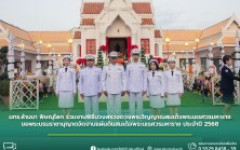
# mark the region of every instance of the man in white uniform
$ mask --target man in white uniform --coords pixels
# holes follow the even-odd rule
[[[176,59],[172,58],[168,60],[169,68],[164,74],[165,76],[165,92],[167,96],[167,104],[169,107],[170,115],[177,115],[178,113],[178,106],[182,105],[181,104],[181,99],[182,95],[184,92],[184,87],[183,82],[182,75],[181,71],[177,70],[175,67],[175,60]]]
[[[99,113],[99,97],[100,97],[102,92],[101,85],[101,69],[94,66],[95,58],[93,55],[87,55],[86,58],[86,63],[87,67],[83,69],[79,72],[79,80],[78,89],[82,99],[84,99],[85,115],[89,115],[91,114],[98,115]]]
[[[126,74],[127,78],[127,89],[128,93],[130,96],[129,103],[130,115],[139,115],[143,114],[143,97],[146,93],[147,89],[147,70],[145,64],[144,65],[141,61],[140,63],[140,53],[141,51],[137,49],[133,49],[131,53],[132,55],[133,62],[127,66]]]
[[[108,115],[121,115],[121,96],[124,96],[126,91],[126,79],[123,66],[121,66],[117,64],[118,54],[117,52],[111,52],[109,55],[109,60],[110,64],[109,65],[104,67],[103,69],[102,78],[102,86],[104,94],[107,96],[107,109]]]

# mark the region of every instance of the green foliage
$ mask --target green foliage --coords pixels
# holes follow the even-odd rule
[[[236,53],[240,53],[235,51],[231,53],[231,56],[236,60],[240,60],[240,59],[238,59],[235,57]]]
[[[3,96],[9,96],[9,93],[10,81],[5,79],[6,80],[0,80],[0,95]]]
[[[5,54],[9,53],[8,52],[8,48],[9,47],[5,46],[0,49],[0,53]]]
[[[98,52],[97,61],[97,66],[101,68],[103,68],[104,65],[102,52],[99,48]]]
[[[145,53],[145,51],[142,47],[141,53],[141,57],[140,55],[141,61],[141,62],[147,65]]]
[[[6,70],[5,73],[4,71],[1,75],[0,73],[0,80],[4,80],[8,79],[8,74]]]
[[[8,48],[9,47],[5,46],[1,48],[0,51],[0,68],[4,70],[1,70],[4,72],[0,72],[0,79],[3,80],[8,78],[7,71],[8,60],[7,59]]]

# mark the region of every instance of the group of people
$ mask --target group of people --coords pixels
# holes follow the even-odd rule
[[[211,95],[211,87],[212,89],[211,80],[212,76],[211,75],[208,71],[206,71],[204,66],[203,65],[198,75],[194,78],[194,82],[192,87],[192,91],[196,92],[202,95],[202,101],[205,102],[205,99]]]
[[[71,57],[66,55],[63,59],[63,67],[59,69],[56,84],[56,93],[59,100],[59,107],[63,109],[64,115],[69,115],[74,105],[74,98],[77,92],[79,93],[82,99],[84,99],[84,104],[85,114],[88,115],[92,114],[97,115],[99,114],[99,98],[104,94],[107,98],[107,111],[108,115],[121,115],[121,109],[122,97],[127,94],[129,97],[129,115],[139,115],[143,114],[143,99],[146,94],[149,98],[152,115],[161,115],[161,109],[165,107],[165,103],[169,108],[170,115],[174,115],[178,114],[178,108],[181,104],[181,99],[184,89],[182,75],[181,71],[177,70],[175,59],[172,58],[168,60],[168,70],[164,71],[159,71],[159,66],[158,61],[153,58],[149,60],[148,67],[140,61],[140,50],[135,49],[131,51],[132,58],[132,62],[128,64],[125,68],[117,63],[119,55],[118,52],[113,51],[108,55],[109,59],[109,64],[102,69],[95,66],[95,59],[94,55],[86,55],[86,67],[80,70],[78,78],[79,78],[78,87],[76,80],[76,73],[74,69],[70,67]],[[221,70],[221,80],[220,85],[223,96],[222,100],[225,105],[223,112],[224,115],[229,114],[232,104],[234,104],[234,80],[240,81],[240,78],[235,76],[233,70],[231,67],[233,63],[231,56],[227,55],[223,59],[224,65]]]
[[[238,74],[239,74],[239,77],[235,76],[236,72],[235,74],[233,67],[233,58],[229,55],[225,55],[222,60],[223,61],[223,65],[220,68],[220,72],[221,78],[220,82],[216,84],[214,88],[219,87],[220,87],[220,91],[216,91],[215,96],[221,96],[222,94],[222,101],[225,106],[223,110],[223,114],[225,115],[229,115],[230,113],[231,106],[234,104],[234,95],[235,89],[234,80],[240,81],[240,68]],[[212,77],[208,71],[207,73],[203,67],[200,72],[198,78],[196,78],[194,83],[193,86],[193,91],[196,91],[201,93],[203,100],[204,101],[206,97],[210,96],[212,88],[211,79]]]
[[[221,79],[220,86],[222,94],[223,94],[222,101],[225,105],[223,112],[224,115],[229,115],[230,113],[231,106],[234,104],[234,90],[235,92],[234,80],[240,81],[240,78],[235,76],[236,73],[234,71],[232,67],[233,63],[233,60],[231,56],[229,55],[227,55],[223,57],[223,61],[224,65],[221,69]],[[238,73],[240,75],[240,69]]]
[[[174,115],[178,114],[178,107],[181,103],[181,98],[184,91],[183,81],[181,71],[177,70],[175,65],[176,61],[172,58],[168,60],[169,68],[166,72],[159,71],[159,65],[157,60],[153,59],[149,60],[148,69],[140,60],[140,50],[136,49],[131,51],[132,58],[132,62],[127,65],[126,71],[122,65],[117,64],[118,57],[119,53],[114,51],[109,54],[109,64],[102,69],[95,66],[95,59],[94,55],[86,55],[86,68],[80,69],[78,87],[76,81],[76,74],[74,69],[70,67],[70,56],[65,56],[63,60],[63,68],[59,69],[56,84],[56,93],[59,99],[59,107],[63,109],[64,115],[69,115],[72,107],[74,106],[74,98],[77,92],[77,90],[83,100],[84,98],[84,106],[85,114],[88,115],[92,114],[97,115],[99,114],[99,99],[103,93],[107,98],[107,111],[108,115],[121,115],[121,106],[122,98],[126,93],[129,97],[129,115],[139,115],[143,114],[143,98],[146,94],[150,100],[151,111],[153,115],[161,115],[161,109],[165,107],[165,96],[166,98],[166,103],[169,107],[170,115]]]

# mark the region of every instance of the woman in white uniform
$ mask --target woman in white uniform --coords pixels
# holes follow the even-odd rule
[[[76,94],[76,73],[74,69],[72,68],[70,68],[70,56],[65,56],[63,59],[63,65],[64,67],[59,69],[57,77],[56,86],[56,93],[58,97],[58,105],[63,111],[63,113],[65,116],[70,115],[71,108],[73,108],[74,104],[74,97]]]
[[[159,69],[158,63],[157,60],[153,59],[151,59],[149,63],[149,71],[147,75],[147,92],[150,100],[150,104],[152,115],[161,115],[161,109],[165,107],[164,98],[164,77],[163,73],[158,71]]]
[[[184,92],[184,88],[183,84],[182,73],[178,70],[175,67],[175,61],[172,57],[172,59],[169,59],[168,64],[169,64],[169,68],[166,72],[165,70],[165,92],[167,96],[167,104],[169,107],[170,115],[178,115],[178,108],[181,104],[181,99],[182,95]]]

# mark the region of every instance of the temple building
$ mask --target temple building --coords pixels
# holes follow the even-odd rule
[[[157,29],[154,14],[154,7],[151,0],[117,0],[95,1],[84,0],[80,9],[81,19],[79,27],[73,28],[68,31],[29,31],[19,28],[0,19],[0,47],[7,46],[10,34],[14,36],[16,68],[19,65],[22,51],[25,51],[26,67],[29,73],[33,73],[35,69],[36,63],[37,49],[40,47],[41,62],[43,71],[47,69],[50,56],[56,55],[60,66],[63,55],[72,54],[74,65],[79,58],[84,58],[88,54],[93,54],[97,56],[99,50],[101,46],[106,46],[109,53],[114,50],[119,52],[121,59],[129,59],[132,47],[136,47],[143,49],[147,57],[150,55],[161,58],[165,60],[170,57],[175,57],[179,67],[185,63],[187,57],[190,63],[195,57],[197,63],[206,67],[209,50],[211,47],[216,67],[221,57],[221,49],[225,49],[225,54],[230,54],[235,50],[236,36],[236,32],[240,32],[240,19],[234,14],[228,18],[204,29],[173,30],[161,29]]]
[[[87,54],[97,54],[98,48],[103,45],[107,47],[109,52],[115,50],[119,52],[121,57],[125,59],[129,58],[132,45],[137,45],[145,50],[145,54],[149,55],[162,56],[162,37],[159,29],[156,29],[154,17],[154,13],[153,8],[151,1],[139,2],[133,2],[130,0],[110,0],[103,2],[91,2],[83,1],[81,9],[81,18],[80,27],[73,29],[74,39],[74,57],[83,57]]]

